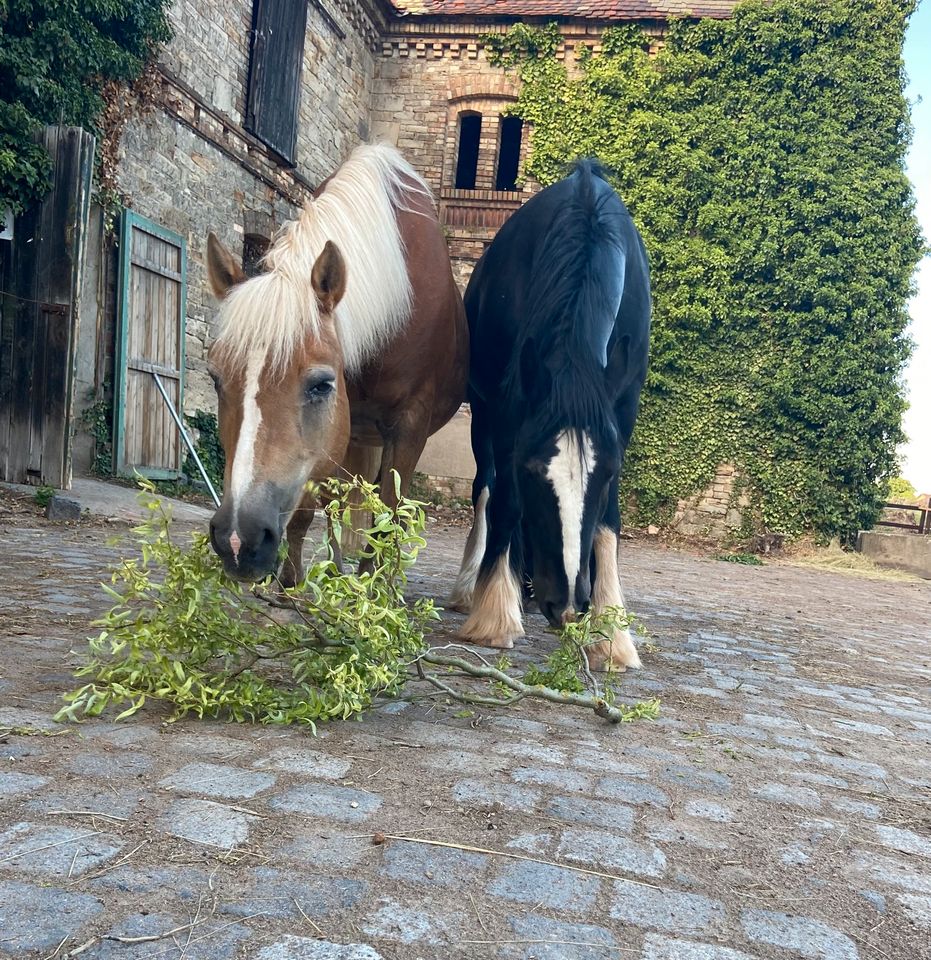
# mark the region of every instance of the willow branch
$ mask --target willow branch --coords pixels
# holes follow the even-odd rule
[[[492,706],[510,706],[523,698],[528,694],[517,694],[506,699],[462,692],[457,690],[435,676],[423,670],[421,659],[419,658],[414,662],[419,677],[458,701],[473,704]]]
[[[624,715],[621,710],[607,703],[603,698],[590,693],[579,693],[559,691],[548,687],[529,685],[484,662],[476,664],[462,658],[442,655],[433,647],[422,653],[417,659],[418,671],[425,680],[442,689],[455,698],[464,702],[481,702],[469,694],[463,694],[446,685],[436,677],[423,671],[420,665],[424,662],[439,666],[450,667],[472,677],[495,681],[505,686],[519,696],[506,701],[488,699],[495,705],[506,705],[524,697],[536,699],[593,710],[596,715],[614,723],[622,722]]]

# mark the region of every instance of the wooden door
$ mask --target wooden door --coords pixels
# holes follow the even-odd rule
[[[79,299],[92,178],[95,137],[78,127],[47,127],[36,136],[52,158],[52,188],[43,200],[14,219],[13,240],[0,240],[0,480],[65,488],[70,487],[74,365],[77,322],[76,305]]]
[[[116,371],[114,443],[116,473],[127,475],[137,473],[154,479],[172,479],[180,476],[182,464],[182,443],[176,426],[152,376],[156,372],[179,415],[183,408],[183,387],[186,293],[186,245],[183,238],[128,210],[122,219],[120,255],[120,289]]]

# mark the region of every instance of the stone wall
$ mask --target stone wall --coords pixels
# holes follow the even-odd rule
[[[737,475],[733,466],[725,463],[719,466],[712,481],[704,491],[678,503],[671,528],[684,536],[696,536],[721,541],[727,540],[740,528],[743,518],[742,511],[749,504],[744,494],[737,492]]]
[[[155,108],[136,114],[127,125],[121,145],[118,186],[133,210],[187,238],[188,268],[185,408],[215,410],[214,390],[206,373],[206,349],[212,337],[217,305],[207,287],[204,266],[206,235],[212,229],[235,254],[240,256],[247,233],[269,238],[281,224],[292,217],[314,187],[344,161],[353,147],[368,136],[376,42],[381,26],[375,14],[356,0],[335,0],[325,6],[309,4],[299,114],[296,168],[290,169],[245,129],[252,0],[234,0],[230,2],[177,0],[170,13],[176,37],[161,54]]]

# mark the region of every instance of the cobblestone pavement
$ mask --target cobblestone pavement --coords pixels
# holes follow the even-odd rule
[[[97,584],[116,552],[103,526],[59,527],[28,517],[0,523],[0,956],[37,957],[304,960],[499,960],[738,960],[772,958],[914,960],[931,955],[931,592],[926,584],[874,581],[777,564],[746,568],[638,542],[622,545],[628,600],[653,636],[643,672],[624,680],[625,695],[662,698],[661,720],[610,727],[591,716],[534,705],[465,719],[457,707],[391,704],[360,721],[328,726],[316,740],[301,730],[186,722],[164,727],[152,710],[123,723],[91,722],[58,737],[45,736],[92,618],[106,606]],[[431,544],[418,567],[413,590],[442,597],[451,583],[464,533],[433,526]],[[372,845],[375,831],[503,852],[515,857],[398,840]],[[525,649],[539,661],[552,644],[534,615]]]

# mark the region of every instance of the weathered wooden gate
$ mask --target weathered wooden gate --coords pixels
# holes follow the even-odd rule
[[[118,315],[114,433],[115,468],[120,475],[137,473],[156,479],[176,478],[182,471],[182,447],[178,430],[158,390],[152,373],[157,373],[177,411],[182,410],[186,303],[186,245],[183,238],[128,210],[122,217],[120,256],[120,294]]]
[[[44,200],[15,219],[13,241],[0,241],[0,479],[11,482],[45,484],[60,488],[70,487],[74,352],[77,326],[76,306],[79,297],[94,156],[94,136],[76,127],[48,127],[38,137],[53,160],[53,186]]]

